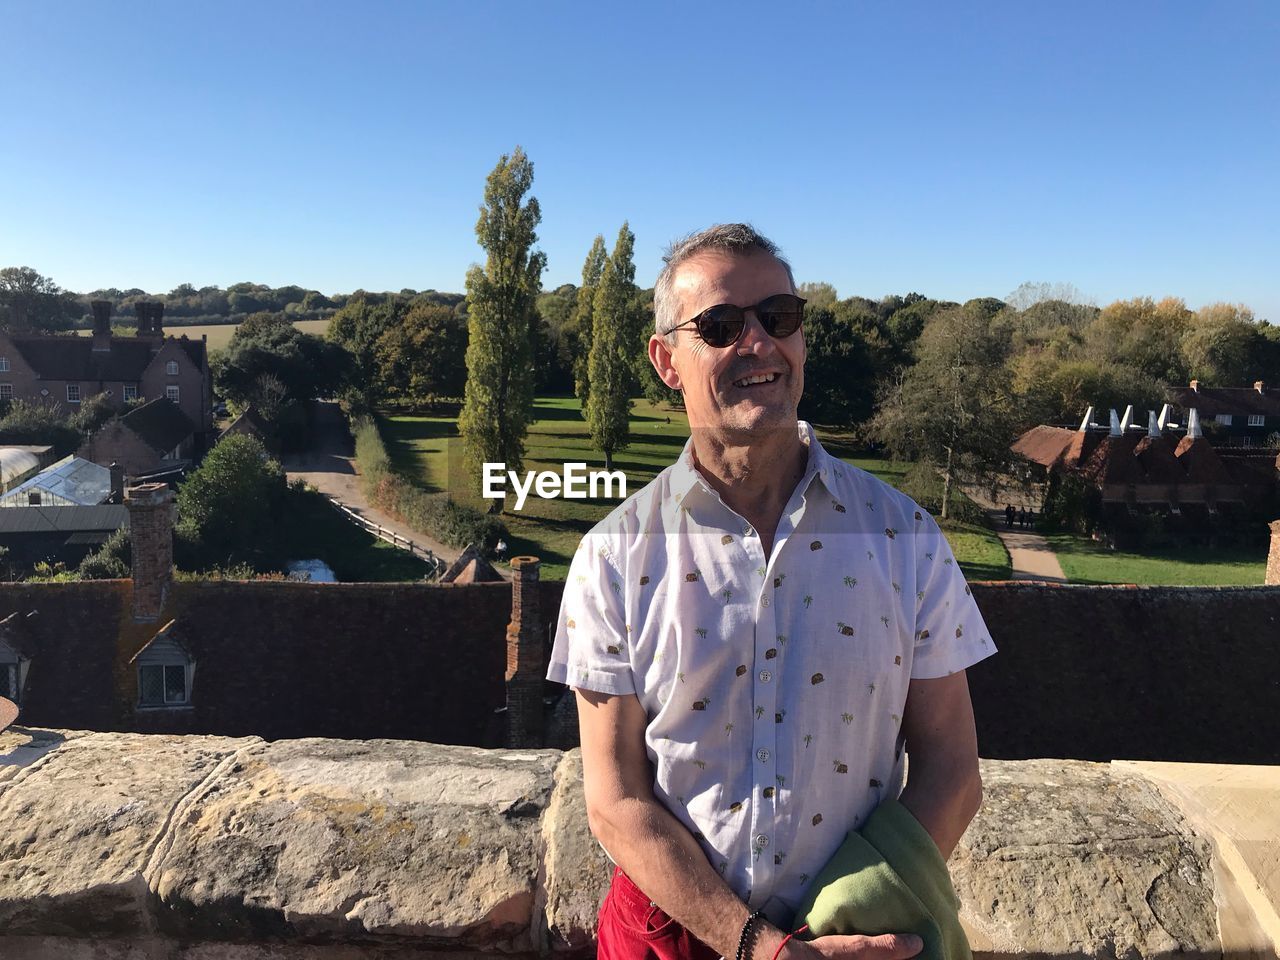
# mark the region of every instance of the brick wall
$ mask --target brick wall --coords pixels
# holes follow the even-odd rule
[[[134,623],[127,581],[39,585],[0,584],[0,617],[19,611],[33,649],[23,721],[40,726],[285,737],[396,738],[488,746],[503,746],[507,636],[513,585],[338,584],[174,582],[159,622]],[[1280,668],[1280,588],[1090,588],[1008,583],[972,587],[1001,652],[969,671],[982,755],[994,758],[1154,759],[1280,764]],[[171,618],[175,635],[197,661],[190,709],[136,713],[136,670],[128,660]],[[545,650],[564,584],[539,582],[537,634]]]
[[[533,557],[514,557],[511,562],[513,572],[511,618],[506,631],[506,698],[507,746],[515,748],[534,748],[542,746],[543,708],[543,677],[546,671],[545,631],[540,623],[539,560]]]
[[[200,432],[211,429],[212,419],[211,405],[208,401],[209,382],[204,371],[193,362],[188,354],[175,340],[166,339],[142,375],[140,393],[148,399],[166,396],[166,385],[176,385],[179,389],[178,405]],[[178,375],[169,375],[166,371],[169,361],[178,363]]]
[[[129,509],[131,551],[132,611],[135,620],[155,620],[162,612],[173,569],[173,515],[174,511],[172,491],[163,483],[148,483],[128,488],[125,495],[125,502]]]
[[[149,472],[159,468],[161,461],[160,455],[147,444],[135,433],[115,420],[105,425],[88,439],[77,452],[77,456],[102,465],[108,465],[114,461],[123,467],[126,475],[134,475]]]

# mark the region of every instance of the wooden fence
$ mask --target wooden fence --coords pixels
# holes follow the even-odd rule
[[[432,571],[427,579],[438,579],[448,567],[448,563],[442,558],[435,555],[433,551],[383,526],[368,519],[350,508],[335,497],[327,496],[328,501],[353,522],[378,538],[396,547],[407,551],[412,555],[427,562]]]

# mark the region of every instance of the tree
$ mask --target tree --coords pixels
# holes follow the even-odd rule
[[[592,344],[593,328],[593,304],[607,258],[605,243],[602,234],[597,234],[584,264],[582,275],[582,285],[578,289],[576,307],[573,317],[573,326],[578,342],[578,350],[574,362],[574,394],[586,405],[589,389],[589,361]]]
[[[378,377],[377,345],[384,333],[400,323],[408,308],[406,304],[397,298],[387,298],[362,292],[352,295],[348,302],[332,317],[326,332],[326,339],[343,346],[352,356],[354,367],[351,383],[355,391],[362,394],[365,403],[374,403],[383,397],[384,386]]]
[[[1180,350],[1190,376],[1209,386],[1220,387],[1248,386],[1253,380],[1261,333],[1251,311],[1243,305],[1217,303],[1202,308],[1195,316],[1182,338]]]
[[[592,334],[588,370],[590,388],[586,399],[586,417],[594,446],[604,452],[606,469],[613,470],[613,453],[628,446],[629,440],[630,393],[634,387],[636,322],[634,303],[636,295],[633,258],[634,235],[625,221],[620,230],[613,252],[604,265],[592,307]]]
[[[1187,368],[1179,348],[1183,336],[1190,326],[1193,315],[1181,299],[1169,297],[1157,302],[1147,296],[1125,301],[1117,301],[1103,308],[1087,329],[1085,339],[1088,355],[1102,362],[1118,362],[1136,367],[1148,376],[1166,385],[1187,383]]]
[[[75,295],[64,291],[51,279],[40,274],[31,267],[0,268],[0,326],[10,331],[55,331],[69,329],[81,312]]]
[[[405,401],[415,406],[446,398],[457,398],[463,394],[465,383],[466,326],[447,305],[422,301],[412,305],[401,323],[387,328],[377,342],[375,351],[378,367],[378,378],[385,396]]]
[[[1008,340],[1005,330],[991,322],[989,303],[971,301],[967,306],[939,312],[926,325],[918,344],[918,359],[886,393],[868,431],[898,459],[926,461],[934,465],[942,477],[940,516],[948,518],[953,486],[960,480],[986,478],[1007,460],[1012,431],[1013,404],[1004,363]]]
[[[872,415],[877,381],[892,369],[892,347],[882,336],[877,316],[852,302],[842,301],[825,307],[805,305],[804,335],[806,344],[805,389],[800,408],[801,418],[815,422],[848,427],[866,421]]]
[[[536,301],[546,263],[545,253],[531,249],[537,240],[536,228],[541,219],[539,203],[533,196],[522,202],[533,181],[533,166],[519,146],[510,156],[504,155],[488,177],[476,230],[478,241],[487,254],[485,266],[473,265],[466,276],[468,315],[467,378],[458,426],[473,476],[478,476],[482,462],[504,462],[507,470],[521,471],[523,464],[523,442],[532,414],[534,383],[532,368],[532,327],[536,317]]]
[[[353,361],[343,346],[301,331],[283,316],[264,312],[251,315],[237,327],[227,347],[215,364],[215,387],[220,396],[242,405],[252,402],[256,387],[264,376],[275,378],[283,387],[283,401],[296,403],[312,399],[333,396],[341,387]]]
[[[826,282],[806,282],[798,285],[797,294],[807,301],[806,305],[816,310],[833,306],[839,300],[835,286]]]
[[[195,568],[248,562],[259,566],[273,556],[277,540],[277,525],[287,492],[286,477],[279,463],[269,457],[259,439],[245,435],[232,435],[218,442],[179,488],[177,499],[179,541],[190,554],[182,566]]]

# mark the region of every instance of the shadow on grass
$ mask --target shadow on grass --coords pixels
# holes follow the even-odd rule
[[[571,398],[540,398],[534,403],[533,414],[534,422],[559,421],[570,421],[580,423],[585,423],[583,415],[578,408],[553,405],[541,402],[545,399],[562,399],[566,400]]]
[[[322,495],[311,491],[291,492],[285,510],[287,521],[284,549],[290,559],[320,559],[330,567],[340,582],[378,582],[419,581],[428,573],[428,565],[405,551],[385,543],[354,524],[333,507]]]

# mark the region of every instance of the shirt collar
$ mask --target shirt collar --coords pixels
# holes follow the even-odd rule
[[[718,496],[695,466],[693,441],[691,436],[686,443],[670,474],[669,487],[674,510],[678,510],[687,497],[698,492],[719,500]],[[807,491],[814,478],[819,478],[827,489],[831,491],[835,460],[821,445],[811,424],[801,420],[796,423],[799,435],[809,452],[806,470],[798,486],[801,491]]]

